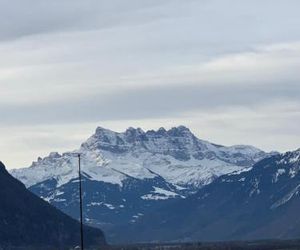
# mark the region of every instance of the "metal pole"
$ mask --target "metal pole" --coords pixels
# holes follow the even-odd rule
[[[83,211],[82,194],[82,189],[81,166],[81,156],[82,155],[78,154],[78,164],[79,172],[78,170],[79,178],[79,191],[80,207],[80,228],[81,244],[81,250],[84,250],[84,246],[83,231]]]

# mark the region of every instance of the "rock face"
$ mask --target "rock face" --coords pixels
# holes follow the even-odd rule
[[[39,247],[41,250],[50,247],[57,249],[65,249],[79,244],[80,235],[79,234],[80,225],[77,221],[64,214],[27,190],[23,184],[11,176],[5,169],[4,165],[0,161],[0,248],[7,249],[10,247],[26,247],[27,250],[31,247]],[[101,245],[105,244],[104,236],[101,230],[89,227],[85,227],[86,245]]]
[[[238,174],[229,174],[220,177],[193,195],[184,200],[175,201],[139,219],[131,228],[126,231],[131,240],[147,241],[172,240],[185,240],[189,241],[198,240],[212,241],[219,240],[241,240],[264,239],[287,239],[300,237],[300,219],[299,215],[300,199],[300,149],[296,151],[280,154],[261,160],[249,171]]]
[[[47,157],[39,159],[28,168],[13,170],[11,174],[21,181],[33,192],[47,201],[73,217],[78,218],[78,186],[77,159],[73,156],[76,151],[82,153],[82,168],[84,179],[84,214],[87,222],[99,226],[105,230],[110,239],[118,238],[115,233],[115,228],[123,224],[134,223],[146,214],[171,200],[184,199],[220,176],[229,173],[246,171],[255,163],[268,155],[264,152],[251,146],[235,146],[227,147],[214,144],[198,139],[187,127],[180,126],[168,130],[161,128],[156,131],[152,130],[145,132],[140,129],[129,128],[124,133],[118,133],[99,127],[94,134],[75,151],[62,154],[52,153]]]

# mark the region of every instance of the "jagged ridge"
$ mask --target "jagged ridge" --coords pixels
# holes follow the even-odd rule
[[[139,128],[138,129],[130,128],[123,133],[117,133],[100,127],[96,129],[96,133],[85,142],[81,146],[79,150],[73,151],[82,153],[83,157],[83,170],[91,179],[122,185],[122,181],[129,176],[140,179],[153,178],[157,176],[161,176],[169,182],[176,185],[193,186],[199,187],[210,182],[217,176],[249,167],[259,160],[265,157],[266,153],[260,150],[250,146],[238,146],[226,147],[213,144],[199,139],[194,136],[189,129],[183,126],[180,126],[169,130],[161,128],[156,131],[152,130],[145,132]],[[10,171],[14,176],[22,181],[28,187],[43,181],[53,178],[58,181],[58,185],[62,185],[77,177],[76,168],[76,162],[74,158],[73,152],[61,154],[53,153],[43,159],[39,158],[37,162],[34,162],[30,168],[20,169]]]

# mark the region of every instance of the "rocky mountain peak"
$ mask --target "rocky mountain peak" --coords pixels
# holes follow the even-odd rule
[[[185,144],[188,143],[190,138],[195,138],[191,131],[187,127],[181,126],[177,126],[179,127],[174,127],[168,130],[162,127],[157,130],[158,131],[152,130],[144,131],[140,128],[129,127],[126,131],[122,132],[116,132],[100,127],[97,128],[95,134],[91,137],[84,143],[82,145],[83,148],[99,148],[104,149],[122,152],[126,151],[130,148],[140,145],[145,147],[144,143],[155,144],[160,144],[160,140],[162,139],[169,142],[170,146],[174,147],[174,143],[170,143],[170,140],[178,138],[182,138],[186,139]]]
[[[179,137],[192,135],[192,133],[189,128],[186,127],[181,125],[181,126],[170,128],[172,129],[168,130],[168,133],[170,136]]]
[[[101,137],[102,136],[114,134],[115,132],[111,130],[101,127],[97,127],[94,135],[95,136]]]
[[[167,132],[165,128],[161,127],[157,130],[157,132],[156,133],[161,135],[165,135]]]
[[[49,158],[58,158],[62,156],[57,152],[52,152],[49,154]]]
[[[136,128],[130,127],[123,133],[121,133],[121,137],[124,136],[125,141],[128,143],[133,143],[139,141],[147,140],[145,132],[140,128]]]
[[[101,145],[112,145],[117,144],[118,140],[117,141],[118,133],[115,132],[108,129],[106,129],[102,127],[97,127],[97,128],[94,134],[85,142],[80,146],[84,149],[99,147]]]
[[[300,148],[294,151],[289,152],[286,154],[290,157],[293,157],[298,158],[299,161],[300,157]]]
[[[137,128],[129,127],[125,132],[125,134],[137,134],[138,135],[145,134],[145,133],[141,128]]]
[[[300,162],[300,149],[296,149],[298,150],[288,152],[283,154],[278,155],[278,158],[277,163],[280,164],[281,164],[294,167],[296,165],[299,170]]]

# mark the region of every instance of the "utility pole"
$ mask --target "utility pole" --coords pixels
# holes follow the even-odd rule
[[[82,154],[78,153],[78,165],[79,183],[79,191],[80,209],[80,227],[81,245],[81,250],[84,250],[84,246],[83,229],[83,211],[82,194],[82,186],[81,169],[81,155]]]

